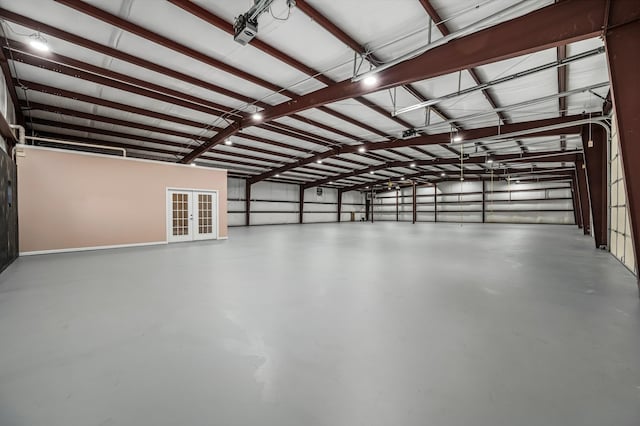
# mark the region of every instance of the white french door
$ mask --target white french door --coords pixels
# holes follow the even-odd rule
[[[169,242],[175,242],[210,239],[215,239],[218,237],[217,192],[203,191],[177,190],[168,190],[167,205],[167,233]]]

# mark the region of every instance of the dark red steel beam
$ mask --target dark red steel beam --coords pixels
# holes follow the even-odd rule
[[[54,0],[58,2],[101,21],[108,23],[123,30],[179,53],[223,71],[234,76],[294,99],[298,97],[295,93],[251,74],[238,68],[225,63],[163,36],[133,23],[125,20],[87,3],[79,0]],[[381,110],[383,114],[388,115],[387,111]],[[373,106],[374,110],[382,108]]]
[[[306,187],[320,186],[330,181],[334,181],[375,171],[397,167],[411,167],[411,164],[418,166],[447,165],[452,164],[459,164],[460,160],[456,158],[442,158],[435,160],[394,161],[371,166],[363,169],[359,169],[352,172],[331,176],[325,179],[308,183]],[[521,160],[525,161],[530,158],[536,162],[547,162],[576,161],[576,156],[580,152],[576,151],[565,156],[543,157],[546,155],[559,153],[556,151],[551,152],[537,153],[525,153],[521,155],[510,154],[494,155],[494,161]],[[465,159],[464,164],[483,164],[487,161],[485,156],[476,156]],[[476,174],[476,171],[469,171],[466,173]],[[477,173],[483,173],[483,171],[477,171]],[[440,172],[436,174],[440,177]]]
[[[203,129],[207,128],[207,123],[198,122],[184,118],[170,115],[125,104],[91,96],[76,92],[57,88],[43,84],[21,79],[20,81],[28,90],[32,90],[51,95],[76,100],[117,110],[152,118],[158,119],[172,123]],[[211,130],[217,130],[220,128],[210,127]],[[16,80],[14,83],[19,84]]]
[[[543,8],[528,14],[460,38],[426,52],[418,57],[401,63],[378,74],[378,84],[372,88],[361,83],[347,80],[299,97],[293,101],[283,103],[266,109],[262,120],[266,122],[311,108],[426,79],[498,61],[503,60],[594,37],[600,34],[606,4],[601,0],[567,0]],[[229,126],[228,130],[213,138],[183,158],[182,162],[188,162],[224,138],[236,133],[245,124],[250,124],[244,121],[236,126]]]
[[[119,132],[97,128],[72,124],[30,117],[29,124],[36,124],[51,127],[60,128],[106,136],[115,137],[127,140],[131,140],[156,144],[161,146],[165,145],[185,149],[184,144],[150,137]],[[232,148],[260,153],[267,155],[278,157],[283,157],[289,159],[296,159],[297,157],[285,154],[253,147],[240,143],[235,142]],[[242,154],[231,153],[227,150],[223,151],[215,151],[228,155],[239,156]],[[274,163],[282,163],[282,160],[266,159],[260,160]],[[257,159],[262,157],[246,157]]]
[[[581,159],[576,162],[576,177],[577,177],[581,211],[584,235],[591,235],[591,224],[590,205],[588,191],[588,185],[586,177],[586,167],[583,160]]]
[[[577,183],[575,177],[575,172],[571,179],[571,190],[572,198],[574,213],[574,220],[579,229],[583,228],[582,227],[581,217],[579,205],[579,199],[577,191]]]
[[[72,59],[73,66],[86,67],[101,74],[109,75],[108,79],[92,72],[87,72],[58,63],[45,58],[40,58],[33,55],[23,53],[19,51],[15,51],[12,59],[54,72],[58,72],[72,77],[115,88],[165,102],[185,107],[194,110],[214,115],[219,115],[219,111],[202,105],[207,103],[208,101],[194,97],[191,100],[196,102],[190,102],[164,95],[155,91],[163,88],[151,86],[151,91],[117,80],[128,77]],[[272,131],[292,137],[325,146],[336,144],[328,139],[324,138],[325,143],[315,141],[319,136],[277,123],[272,123]],[[188,124],[197,127],[208,127],[219,132],[222,128],[208,125],[204,123],[197,124]],[[310,120],[304,120],[310,124],[322,126],[325,130],[341,132]],[[80,94],[76,96],[66,96],[81,100],[88,97]],[[113,108],[129,111],[130,107],[121,105]],[[68,62],[66,57],[55,55],[56,60]],[[53,94],[56,89],[49,86],[46,91]],[[100,105],[100,101],[84,100],[88,102],[94,102]],[[292,131],[300,132],[300,136],[293,134]],[[18,44],[13,44],[18,48],[25,47]],[[152,111],[142,115],[154,114]],[[137,84],[136,79],[131,82]],[[143,86],[146,84],[141,82]],[[183,95],[177,92],[178,95]],[[301,135],[306,135],[306,138]]]
[[[253,39],[250,45],[294,68],[301,72],[306,74],[327,85],[331,85],[336,83],[336,81],[324,75],[319,71],[308,66],[259,39]],[[202,7],[188,0],[168,0],[173,4],[221,30],[231,35],[234,35],[233,25],[229,23]],[[380,136],[389,137],[385,133],[366,124],[355,120],[327,107],[318,107],[323,111]],[[379,106],[363,98],[357,100],[388,118],[391,118],[389,113]],[[412,127],[410,124],[398,118],[397,122],[406,127]]]
[[[634,247],[636,270],[640,272],[640,169],[637,163],[640,156],[640,91],[640,84],[637,71],[637,62],[638,42],[640,38],[640,2],[632,0],[606,2],[611,8],[605,22],[605,43],[612,86],[611,90],[618,128],[618,137],[627,195],[627,209],[630,219]],[[640,291],[640,273],[638,273],[638,287]]]
[[[253,103],[262,107],[268,107],[268,105],[257,101],[251,98],[198,79],[192,76],[176,72],[172,69],[164,67],[83,38],[31,19],[0,8],[0,17],[8,20],[40,31],[60,39],[121,60],[175,79],[240,100],[247,103]],[[40,62],[30,63],[35,66],[44,67],[44,63],[50,59],[56,62],[106,77],[112,80],[108,85],[124,90],[133,91],[132,86],[138,86],[179,98],[192,101],[234,116],[243,116],[247,114],[236,112],[230,112],[228,107],[186,94],[159,87],[155,85],[77,60],[60,55],[49,53],[47,58],[38,57]],[[321,110],[336,117],[355,125],[359,125],[368,130],[384,136],[384,133],[377,131],[371,127],[358,122],[338,112],[322,107]],[[329,130],[330,128],[310,119],[293,114],[292,118]],[[26,55],[30,53],[30,49],[24,49],[24,44],[17,42],[11,42],[9,47]],[[130,83],[126,88],[119,85],[117,80]],[[91,74],[83,73],[76,76],[80,78],[86,78]],[[55,72],[63,72],[67,70],[58,67]],[[337,129],[330,129],[335,133],[341,134]],[[92,81],[97,83],[102,84],[94,79]],[[216,113],[212,111],[202,111],[207,112]]]
[[[429,0],[419,0],[423,7],[443,36],[449,35],[450,31],[446,24],[431,4]],[[488,88],[481,91],[493,110],[498,108],[498,104]],[[469,68],[467,71],[477,85],[483,84],[483,82],[474,68]],[[508,123],[509,121],[505,114],[501,111],[496,113],[503,123]],[[519,145],[523,146],[520,142]]]
[[[247,103],[254,103],[253,99],[236,92],[231,91],[215,84],[196,78],[191,75],[178,72],[171,68],[162,66],[143,59],[137,56],[128,54],[113,48],[92,41],[32,19],[7,10],[0,8],[0,17],[9,21],[46,34],[51,36],[85,48],[138,66],[158,73],[163,75],[177,79]],[[267,106],[265,103],[259,106]]]
[[[14,41],[8,41],[12,54],[12,59],[26,64],[99,84],[148,97],[172,104],[182,106],[217,116],[230,114],[239,118],[245,115],[241,113],[231,113],[229,107],[198,97],[181,92],[124,74],[119,73],[62,55],[51,52],[47,53],[45,57],[38,56],[25,44]],[[7,46],[2,49],[7,52]]]
[[[490,137],[496,135],[535,129],[560,124],[569,123],[573,121],[582,119],[582,116],[569,116],[567,117],[539,120],[504,125],[499,128],[495,126],[468,130],[461,133],[465,140],[471,140]],[[375,143],[366,145],[367,151],[402,147],[426,145],[440,145],[447,148],[451,137],[450,132],[430,135],[425,135],[410,139]],[[322,153],[298,161],[282,168],[276,169],[259,176],[255,179],[265,179],[274,175],[296,167],[326,158],[341,154],[357,153],[360,147],[358,146],[343,146],[330,149]],[[567,128],[550,131],[538,132],[526,136],[530,137],[545,136],[567,134],[579,134],[581,130],[581,126],[572,126]],[[461,154],[454,150],[458,156]]]
[[[215,115],[218,111],[204,106],[208,101],[198,98],[192,97],[193,102],[189,102],[167,96],[152,90],[143,89],[130,84],[119,82],[118,79],[126,79],[126,76],[79,61],[73,60],[70,63],[77,67],[88,68],[93,72],[85,72],[80,69],[74,68],[43,58],[21,52],[17,50],[13,52],[13,59],[34,66],[54,72],[58,72],[69,76],[98,84],[116,88],[143,96],[192,109],[198,111]],[[240,133],[239,136],[274,145],[278,144],[274,141]],[[59,55],[52,54],[52,58],[58,61],[68,62],[66,57]],[[13,42],[12,47],[20,48],[24,45]],[[277,133],[291,135],[290,133],[285,133],[278,129],[272,130]],[[159,89],[154,85],[150,84],[149,89]],[[136,79],[130,79],[131,83],[137,84]],[[103,77],[93,73],[96,72],[109,77]],[[48,88],[49,92],[55,92],[54,88]],[[222,130],[218,127],[210,127],[214,130]],[[204,123],[198,125],[202,127],[208,126]],[[185,97],[190,96],[179,93],[176,93]],[[82,96],[78,94],[77,100]],[[140,82],[143,87],[145,82]],[[86,100],[88,102],[99,102]],[[316,124],[312,122],[309,124]]]
[[[608,141],[606,132],[601,126],[597,125],[589,129],[589,125],[585,125],[581,134],[584,150],[584,160],[586,167],[586,173],[593,225],[593,231],[596,248],[602,248],[608,246],[608,210],[607,187],[608,183],[607,174],[607,145]]]
[[[354,39],[327,18],[317,10],[303,0],[296,2],[296,6],[332,35],[337,38],[357,53],[365,57],[374,64],[380,64],[384,62],[373,53],[369,52]],[[366,99],[367,98],[357,97],[355,99],[375,110],[377,112],[408,128],[413,128],[411,124],[397,117],[392,117],[386,110]],[[421,102],[428,100],[417,89],[408,85],[402,87]],[[432,110],[439,115],[445,120],[451,119],[437,107],[432,107]]]
[[[224,72],[275,92],[279,92],[285,96],[296,98],[295,94],[278,86],[238,68],[225,63],[196,50],[163,36],[87,3],[79,0],[54,0],[57,2],[89,16],[147,40],[183,55],[199,61]]]

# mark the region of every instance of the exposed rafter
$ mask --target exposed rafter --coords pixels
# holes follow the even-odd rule
[[[418,81],[517,56],[542,50],[593,37],[600,33],[604,15],[605,5],[601,0],[568,0],[546,7],[528,14],[449,42],[445,45],[433,49],[415,58],[399,64],[378,74],[378,84],[374,89],[359,82],[345,81],[297,98],[294,102],[288,102],[266,109],[263,114],[263,121],[269,121],[314,107]],[[235,123],[184,158],[181,162],[188,162],[225,138],[238,132],[243,126],[252,124],[244,119],[242,122]],[[462,55],[456,53],[462,51],[468,54]],[[526,31],[527,37],[519,36]],[[584,19],[585,14],[593,19]]]

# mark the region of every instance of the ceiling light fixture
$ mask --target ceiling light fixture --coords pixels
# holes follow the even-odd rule
[[[320,159],[319,158],[316,162],[319,164],[322,164],[322,160]]]
[[[401,180],[403,181],[406,179],[403,177],[401,177]]]
[[[233,145],[233,143],[230,139],[226,139],[224,143],[225,143],[225,145],[229,146]]]
[[[276,174],[275,177],[280,177],[280,175],[278,174]]]
[[[362,153],[366,152],[366,148],[362,146],[363,147],[359,147],[358,150],[358,152]]]
[[[416,166],[416,164],[415,163],[411,163],[410,166],[410,167],[415,168]]]
[[[30,36],[30,40],[29,42],[30,46],[37,50],[42,51],[50,51],[47,40],[38,32],[39,33],[35,33]]]
[[[261,121],[263,117],[263,115],[261,113],[257,112],[252,115],[253,120],[257,121]]]
[[[374,171],[371,171],[368,173],[373,174],[374,174]]]
[[[376,76],[371,75],[371,76],[366,77],[363,81],[364,85],[367,86],[375,86],[373,85],[377,84],[378,80]]]
[[[441,177],[446,177],[446,173],[442,172],[441,175]]]

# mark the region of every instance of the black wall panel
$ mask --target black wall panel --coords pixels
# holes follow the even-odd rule
[[[18,228],[17,197],[16,166],[7,153],[0,149],[0,271],[4,270],[7,266],[17,258],[18,254]]]

